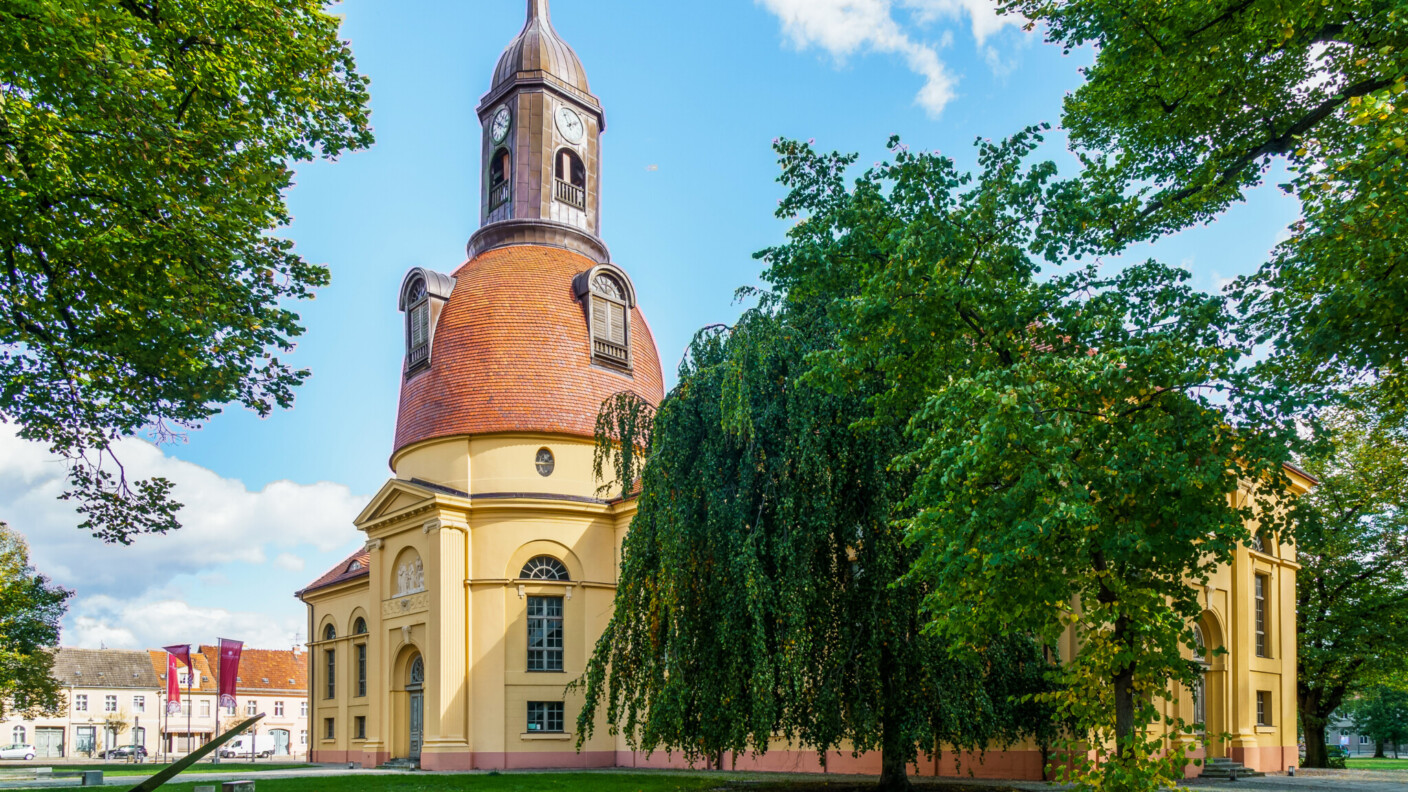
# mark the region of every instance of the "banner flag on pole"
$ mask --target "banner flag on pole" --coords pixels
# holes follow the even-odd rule
[[[219,707],[233,708],[236,704],[236,695],[239,667],[243,642],[219,638],[220,652],[219,687]]]
[[[189,669],[193,667],[191,661],[190,655],[191,645],[173,645],[162,648],[169,654],[173,655],[178,659]]]
[[[168,653],[167,672],[166,676],[167,700],[166,710],[169,715],[179,713],[181,708],[180,687],[178,681],[178,675],[177,658],[174,654]]]

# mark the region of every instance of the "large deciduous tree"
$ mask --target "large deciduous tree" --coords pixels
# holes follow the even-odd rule
[[[765,306],[746,312],[734,328],[706,330],[693,342],[677,385],[648,424],[641,406],[619,398],[608,403],[599,432],[603,447],[649,449],[640,480],[639,509],[625,542],[615,609],[583,677],[586,703],[578,719],[579,742],[591,734],[600,713],[637,749],[678,751],[691,761],[722,762],[723,755],[786,749],[816,751],[822,763],[836,751],[882,751],[881,789],[908,788],[906,765],[938,749],[997,747],[1027,735],[1049,744],[1055,733],[1048,706],[1020,697],[1047,689],[1048,658],[1029,636],[1008,633],[961,650],[922,630],[926,583],[904,578],[916,556],[893,519],[909,478],[890,467],[903,442],[899,426],[866,424],[865,386],[837,393],[808,382],[809,356],[832,342],[834,330],[812,302],[765,299]],[[634,481],[634,470],[616,457],[621,483]]]
[[[1044,25],[1048,39],[1070,48],[1092,44],[1098,50],[1084,82],[1065,102],[1064,123],[1078,147],[1110,157],[1113,177],[1136,188],[1130,209],[1108,227],[1119,240],[1156,236],[1214,218],[1261,181],[1272,163],[1283,162],[1293,175],[1284,188],[1302,200],[1302,217],[1257,273],[1235,287],[1254,329],[1275,346],[1268,373],[1318,391],[1335,382],[1386,381],[1380,395],[1408,409],[1408,267],[1408,194],[1403,190],[1408,146],[1408,12],[1398,0],[1175,0],[1150,4],[1120,0],[1001,0],[1001,6]]]
[[[1224,299],[1190,290],[1186,273],[1151,261],[1104,274],[1098,266],[1071,266],[1071,259],[1106,243],[1093,230],[1122,202],[1118,194],[1088,194],[1079,182],[1058,180],[1050,163],[1025,164],[1041,137],[1030,129],[1004,142],[979,144],[980,173],[963,175],[947,158],[894,146],[894,162],[872,169],[848,187],[843,177],[849,158],[816,156],[807,146],[783,146],[784,181],[794,188],[780,211],[799,218],[786,245],[766,251],[772,279],[790,295],[818,295],[837,334],[836,345],[811,353],[812,378],[839,393],[876,379],[863,423],[906,429],[894,467],[917,473],[900,522],[919,557],[906,582],[926,587],[927,632],[950,644],[981,646],[995,636],[1032,635],[1051,646],[1069,628],[1078,636],[1076,651],[1060,671],[1060,691],[1048,696],[1104,756],[1097,768],[1076,761],[1075,780],[1112,789],[1141,789],[1182,776],[1178,724],[1163,724],[1156,704],[1195,679],[1191,654],[1202,583],[1246,541],[1254,514],[1275,531],[1291,432],[1285,394],[1264,389],[1245,371],[1246,348]]]
[[[1408,741],[1408,690],[1390,685],[1378,684],[1368,689],[1349,708],[1350,719],[1358,733],[1368,736],[1375,741],[1375,758],[1386,758],[1385,747],[1390,746],[1395,758],[1399,758],[1399,746]]]
[[[112,450],[115,439],[149,429],[159,439],[206,419],[233,401],[263,414],[292,403],[294,387],[309,375],[279,359],[303,330],[289,305],[328,282],[327,268],[307,262],[272,231],[290,221],[283,195],[291,183],[291,164],[369,146],[366,79],[356,74],[350,50],[337,36],[338,22],[318,0],[114,0],[3,0],[0,14],[0,420],[17,422],[21,436],[42,442],[71,462],[71,488],[87,529],[107,541],[127,542],[136,534],[165,531],[178,526],[168,480],[130,480]]]
[[[60,711],[65,703],[60,684],[52,677],[53,650],[59,643],[59,622],[67,608],[67,601],[72,593],[54,585],[31,567],[25,540],[4,522],[0,522],[0,721],[13,712],[27,718]]]
[[[1408,674],[1408,440],[1396,422],[1387,422],[1371,410],[1340,408],[1326,414],[1324,422],[1329,443],[1324,451],[1301,461],[1307,470],[1321,480],[1317,488],[1298,503],[1296,538],[1297,559],[1302,565],[1297,593],[1298,670],[1297,675],[1298,705],[1306,740],[1306,767],[1325,767],[1326,728],[1332,714],[1351,701],[1352,697],[1386,675]],[[1371,395],[1356,400],[1374,402]]]

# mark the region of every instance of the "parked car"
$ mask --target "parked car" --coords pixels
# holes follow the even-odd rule
[[[35,758],[36,752],[35,746],[23,743],[0,746],[0,759],[14,759],[31,760]]]
[[[135,756],[140,759],[144,759],[148,756],[147,748],[138,745],[135,749],[131,746],[121,746],[103,751],[99,756],[104,759],[126,759]]]

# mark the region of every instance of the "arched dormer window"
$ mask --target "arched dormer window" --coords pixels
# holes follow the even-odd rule
[[[427,287],[424,278],[416,278],[411,284],[406,297],[410,307],[406,312],[406,329],[407,365],[408,369],[415,369],[429,362],[429,303]]]
[[[550,556],[542,555],[531,559],[525,564],[520,573],[520,579],[564,581],[570,580],[569,574],[565,566],[557,559]]]
[[[511,157],[507,148],[500,148],[495,151],[491,158],[489,169],[489,208],[490,212],[509,202],[511,195],[512,176]]]
[[[555,176],[555,196],[558,201],[576,208],[586,210],[586,173],[584,164],[576,152],[569,148],[562,148],[557,153],[554,166]]]
[[[441,308],[452,292],[455,280],[451,277],[420,267],[409,270],[403,281],[397,306],[405,315],[406,364],[405,369],[407,376],[430,365],[435,325]]]
[[[323,633],[323,640],[328,641],[333,640],[337,637],[335,628],[331,623],[325,626]]]
[[[593,362],[629,370],[631,366],[630,312],[635,303],[633,288],[622,270],[611,264],[602,264],[578,275],[574,282],[575,293],[583,302],[589,326]]]

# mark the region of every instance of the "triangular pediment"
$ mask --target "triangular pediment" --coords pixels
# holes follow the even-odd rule
[[[434,499],[436,494],[429,489],[401,479],[391,479],[383,486],[358,516],[354,519],[354,525],[359,527],[391,515],[416,507]]]

